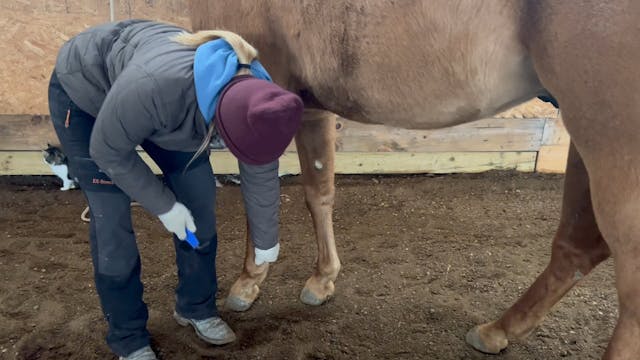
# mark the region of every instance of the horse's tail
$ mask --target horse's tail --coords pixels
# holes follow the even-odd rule
[[[258,53],[256,49],[239,35],[230,31],[218,30],[204,30],[194,33],[184,32],[173,37],[172,40],[188,46],[197,47],[206,42],[216,39],[221,38],[228,42],[234,50],[238,57],[240,63],[249,64],[258,57]]]

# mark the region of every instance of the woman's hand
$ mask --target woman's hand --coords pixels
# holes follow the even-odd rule
[[[160,220],[168,231],[173,233],[181,240],[186,240],[186,233],[185,229],[195,233],[196,231],[196,227],[190,211],[180,202],[176,202],[171,209],[167,212],[158,216]]]

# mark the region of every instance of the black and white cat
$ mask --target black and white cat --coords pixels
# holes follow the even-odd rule
[[[59,177],[63,182],[63,187],[60,188],[60,190],[64,191],[77,188],[78,186],[77,182],[69,177],[68,170],[67,162],[67,158],[61,150],[60,148],[47,144],[48,146],[43,152],[43,159],[46,164],[49,165],[53,173]]]

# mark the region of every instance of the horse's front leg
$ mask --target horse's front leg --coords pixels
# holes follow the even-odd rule
[[[335,115],[329,112],[317,110],[306,110],[301,128],[296,137],[296,144],[302,172],[306,203],[312,217],[318,248],[317,261],[314,273],[307,281],[300,295],[301,302],[311,305],[320,305],[333,296],[335,289],[334,284],[341,267],[340,261],[337,253],[333,229],[332,215],[335,191],[334,179],[335,139]]]
[[[269,263],[265,263],[259,266],[255,264],[255,259],[254,246],[249,234],[250,234],[249,225],[247,221],[247,227],[246,248],[244,266],[241,274],[232,287],[225,303],[225,308],[235,311],[245,311],[249,309],[258,296],[260,291],[259,287],[266,277],[268,272]]]
[[[335,134],[335,115],[329,112],[316,110],[305,110],[303,123],[296,137],[296,144],[301,166],[306,202],[312,217],[318,246],[318,254],[316,267],[312,276],[308,279],[300,297],[301,301],[310,305],[320,305],[329,299],[334,293],[334,282],[340,270],[340,262],[337,253],[333,231],[332,215],[335,191],[334,182]],[[249,236],[249,229],[247,224],[247,237],[245,259],[242,272],[232,287],[225,303],[226,308],[236,311],[247,311],[259,295],[259,286],[267,276],[268,270],[268,264],[257,266],[254,261],[255,256],[253,245]]]

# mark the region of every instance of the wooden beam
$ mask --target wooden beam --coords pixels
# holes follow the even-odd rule
[[[336,125],[337,131],[336,150],[346,152],[354,151],[363,152],[440,152],[453,151],[457,152],[478,151],[537,151],[540,147],[545,123],[545,119],[498,119],[494,118],[484,119],[452,127],[433,130],[412,130],[379,125],[364,124],[339,118]]]
[[[542,144],[538,152],[538,156],[536,164],[536,172],[545,173],[565,173],[570,141],[570,137],[564,126],[561,118],[555,119],[547,119],[544,129]]]
[[[539,152],[534,169],[541,172],[564,172],[569,137],[560,119],[486,119],[445,129],[431,130],[412,130],[395,128],[379,125],[367,125],[339,118],[337,122],[337,158],[336,169],[338,173],[420,173],[473,172],[504,168],[530,171],[528,161],[522,158]],[[56,144],[56,137],[48,116],[34,115],[0,115],[0,150],[4,156],[2,161],[12,165],[1,165],[0,174],[29,173],[41,174],[48,172],[37,155],[29,154],[19,154],[20,150],[28,152],[44,148],[48,142]],[[214,157],[212,161],[218,173],[237,173],[237,166],[229,153],[222,152],[219,161]],[[300,172],[294,151],[296,146],[292,143],[283,159],[282,172],[295,174]],[[18,158],[25,160],[26,164],[15,164]],[[446,162],[450,158],[455,158],[453,162]],[[497,158],[501,152],[504,158]]]
[[[428,152],[507,151],[536,151],[540,148],[546,119],[485,119],[449,128],[433,130],[410,130],[378,125],[367,125],[339,118],[337,124],[336,151],[341,152],[407,152],[424,153]],[[0,115],[0,151],[31,150],[39,150],[45,148],[47,143],[58,143],[49,116],[35,115]],[[295,145],[291,144],[287,151],[295,151]]]
[[[568,145],[545,145],[539,150],[536,165],[536,172],[545,173],[565,173],[568,156]]]
[[[336,174],[384,174],[449,173],[473,173],[494,170],[516,170],[526,172],[532,172],[535,167],[536,152],[443,152],[421,153],[406,153],[402,152],[388,153],[379,152],[375,153],[357,153],[343,152],[336,154]]]
[[[542,145],[568,145],[570,142],[570,137],[565,127],[561,118],[556,118],[552,119],[550,118],[545,120],[545,121],[542,139]]]
[[[343,174],[403,174],[426,173],[450,173],[479,172],[491,170],[516,170],[530,172],[535,169],[536,152],[449,152],[427,153],[390,153],[380,152],[374,153],[340,152],[336,154],[336,173]],[[43,161],[41,151],[0,151],[0,175],[36,175],[51,174],[49,167]],[[225,151],[212,153],[211,162],[215,173],[220,174],[238,173],[237,162],[233,155]],[[288,152],[283,155],[280,160],[280,174],[299,174],[300,170],[298,162],[297,154]],[[156,174],[160,172],[157,167],[146,154],[140,154]]]

